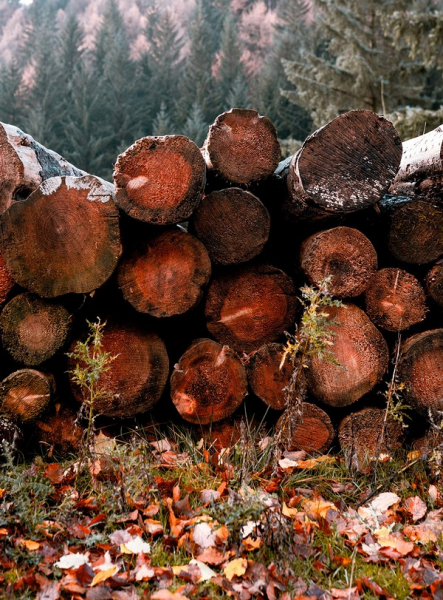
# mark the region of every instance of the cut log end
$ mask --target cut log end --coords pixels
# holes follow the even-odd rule
[[[180,415],[187,421],[197,424],[206,424],[219,421],[228,417],[239,407],[247,393],[247,381],[245,369],[236,354],[228,347],[208,339],[202,339],[195,342],[184,354],[175,368],[171,376],[171,397]]]
[[[34,421],[42,414],[49,404],[54,391],[54,383],[53,378],[38,371],[30,369],[23,369],[13,373],[3,380],[0,386],[0,400],[1,412],[9,418],[20,423],[30,423]]]
[[[165,388],[169,370],[169,361],[165,345],[161,338],[155,333],[139,325],[131,324],[109,323],[104,330],[102,341],[102,350],[115,358],[110,369],[100,375],[98,386],[106,397],[96,399],[94,403],[94,411],[98,414],[118,418],[130,418],[138,414],[148,411],[158,402]],[[76,399],[83,402],[85,391],[73,382],[71,376],[71,388]],[[75,367],[74,359],[71,355],[68,365],[70,373]],[[76,347],[73,343],[71,353]]]
[[[118,210],[115,205],[110,191],[95,176],[80,177],[56,177],[46,180],[25,200],[14,204],[1,217],[2,254],[9,271],[17,283],[46,299],[70,293],[88,293],[100,287],[110,276],[114,270],[121,253]]]
[[[426,285],[427,291],[430,297],[438,304],[443,308],[443,264],[437,264],[430,270],[426,278]]]
[[[308,386],[313,395],[319,400],[332,406],[346,406],[355,402],[368,392],[381,380],[387,369],[389,360],[389,353],[386,341],[378,330],[363,311],[354,305],[348,304],[344,307],[329,307],[324,309],[334,323],[329,328],[334,335],[331,350],[332,357],[337,363],[332,362],[325,358],[312,358],[307,373]]]
[[[275,127],[267,117],[260,116],[258,112],[254,110],[234,108],[220,115],[211,127],[203,148],[203,152],[209,169],[224,180],[235,184],[248,185],[272,175],[279,163],[281,152]]]
[[[209,332],[220,342],[229,345],[238,351],[250,352],[257,349],[263,344],[274,341],[286,330],[292,326],[298,306],[295,287],[291,279],[281,270],[271,266],[259,265],[260,266],[239,267],[232,272],[215,278],[209,286],[205,310]]]
[[[303,402],[301,405],[301,416],[286,413],[288,412],[283,413],[276,425],[277,432],[281,432],[282,443],[287,451],[302,450],[309,453],[322,453],[327,452],[331,445],[335,435],[334,427],[327,413],[315,405],[310,403]]]
[[[70,332],[71,319],[67,310],[61,305],[48,302],[32,294],[26,293],[15,297],[4,308],[0,317],[0,327],[2,343],[4,347],[14,360],[27,366],[37,366],[49,359],[64,345]]]
[[[364,292],[377,268],[377,254],[372,244],[366,236],[356,229],[348,227],[337,227],[329,230],[322,231],[311,236],[303,243],[300,256],[300,265],[311,284],[318,286],[327,278],[329,278],[328,291],[333,295],[341,298],[357,296]]]
[[[204,198],[193,216],[192,225],[196,236],[202,241],[214,263],[226,265],[242,263],[250,260],[260,253],[268,239],[270,228],[270,219],[268,211],[259,199],[249,192],[236,188],[230,188],[224,190],[213,192]]]
[[[403,435],[401,423],[390,417],[385,422],[385,409],[368,407],[347,416],[339,424],[338,437],[340,446],[347,456],[351,465],[358,468],[363,468],[383,454],[390,454],[401,447]]]
[[[289,382],[293,367],[287,360],[281,367],[284,345],[273,343],[262,346],[257,352],[252,355],[247,367],[248,377],[251,389],[253,393],[272,409],[280,410],[284,410],[286,405],[285,389]]]
[[[0,305],[4,303],[7,298],[9,293],[12,289],[15,283],[1,255],[0,256]]]
[[[114,177],[116,188],[116,201],[120,208],[135,219],[156,224],[171,224],[186,220],[199,204],[205,184],[205,162],[196,144],[184,136],[175,135],[159,137],[146,137],[138,140],[122,154],[118,158],[115,166]]]
[[[402,344],[398,369],[398,381],[405,384],[404,398],[413,408],[427,416],[430,412],[435,416],[438,412],[443,410],[443,328],[420,333],[409,338]]]
[[[84,430],[79,423],[77,413],[71,408],[57,403],[51,412],[45,415],[45,419],[36,422],[36,434],[37,440],[50,456],[55,452],[60,455],[65,456],[79,451],[84,437]]]
[[[405,330],[424,319],[426,314],[426,299],[424,291],[418,280],[412,275],[401,269],[387,268],[379,271],[373,276],[365,293],[366,313],[377,326],[392,332]]]

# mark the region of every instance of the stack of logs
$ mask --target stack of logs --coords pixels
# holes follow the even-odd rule
[[[201,431],[206,428],[222,445],[231,443],[245,397],[249,412],[259,413],[266,404],[275,420],[285,408],[285,392],[293,367],[288,363],[280,367],[286,332],[293,333],[301,313],[298,289],[305,284],[316,286],[329,277],[329,292],[346,305],[327,309],[332,321],[334,362],[314,357],[308,367],[301,415],[286,442],[289,449],[326,452],[337,434],[340,445],[357,457],[391,450],[402,443],[402,428],[394,419],[386,421],[382,394],[392,379],[392,359],[397,355],[395,385],[402,387],[402,399],[425,421],[443,409],[443,127],[402,144],[392,124],[383,117],[363,109],[341,115],[311,135],[295,155],[280,163],[280,149],[274,125],[254,110],[234,109],[217,117],[201,150],[185,136],[146,137],[137,141],[116,159],[114,185],[83,172],[15,127],[0,124],[0,203],[1,253],[0,268],[1,334],[0,438],[16,442],[30,433],[50,448],[68,452],[81,444],[82,430],[77,415],[84,391],[70,380],[75,360],[67,356],[87,333],[86,321],[104,320],[103,349],[116,357],[111,368],[100,376],[100,385],[112,395],[96,401],[95,411],[118,423],[160,414],[167,422],[185,420]],[[415,437],[422,433],[413,418],[410,430]]]

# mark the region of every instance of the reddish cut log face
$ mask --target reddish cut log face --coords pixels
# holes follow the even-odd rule
[[[345,406],[355,402],[374,387],[382,378],[388,367],[389,356],[388,347],[382,335],[369,319],[365,313],[354,305],[349,304],[344,307],[328,307],[323,309],[335,323],[329,329],[334,335],[331,351],[334,358],[338,364],[322,359],[313,358],[308,369],[308,385],[313,395],[318,399],[332,406]]]
[[[273,343],[264,345],[252,356],[247,370],[250,386],[253,393],[270,407],[277,410],[284,410],[286,404],[285,393],[284,389],[289,383],[293,368],[290,362],[286,361],[280,369],[284,348],[282,344]]]
[[[340,298],[357,296],[364,292],[369,283],[371,277],[377,269],[377,254],[372,244],[366,236],[356,229],[347,227],[337,227],[314,234],[303,243],[300,258],[300,264],[310,283],[318,287],[326,278],[330,278],[328,290],[331,294]]]
[[[209,168],[222,178],[233,183],[246,185],[270,176],[278,166],[281,153],[276,131],[271,121],[266,117],[260,116],[258,112],[254,110],[234,108],[220,115],[210,128],[203,150]]]
[[[424,264],[436,260],[443,255],[443,209],[423,201],[413,201],[403,205],[393,213],[389,233],[389,249],[398,260],[413,264]]]
[[[239,268],[229,274],[220,276],[211,283],[208,292],[205,310],[208,329],[218,341],[229,345],[238,351],[249,352],[258,348],[265,343],[273,341],[293,324],[298,303],[293,282],[283,271],[271,266],[261,265]]]
[[[376,325],[390,331],[399,331],[407,329],[425,318],[426,310],[426,298],[422,286],[414,276],[400,269],[387,268],[379,271],[373,276],[365,293],[366,309],[367,314]]]
[[[203,339],[195,342],[184,354],[175,368],[171,376],[171,397],[178,411],[184,419],[192,423],[206,424],[227,418],[239,407],[247,393],[247,381],[245,369],[236,354],[228,347],[208,339]]]
[[[53,391],[53,379],[38,371],[30,369],[23,369],[13,373],[3,380],[0,386],[0,408],[1,412],[13,420],[25,423],[29,423],[35,420],[46,408],[50,402]]]
[[[4,308],[0,317],[0,326],[2,345],[15,360],[29,366],[37,366],[52,357],[66,342],[70,329],[70,316],[68,312],[62,305],[50,303],[32,294],[25,293],[15,297]]]
[[[0,256],[0,304],[2,304],[6,299],[9,293],[14,285],[14,281],[8,270],[6,265],[1,255]]]
[[[100,389],[110,393],[113,397],[104,399],[98,399],[94,404],[94,409],[97,414],[118,418],[130,418],[140,413],[150,410],[158,401],[165,387],[169,369],[169,361],[165,345],[158,335],[145,329],[139,325],[130,325],[110,324],[105,327],[102,342],[102,348],[112,356],[116,356],[109,370],[100,375],[99,382]],[[83,401],[83,391],[71,381],[71,387],[74,395],[79,401]],[[69,370],[71,371],[76,367],[72,356],[69,360]]]
[[[236,188],[231,188],[213,192],[204,198],[195,213],[192,221],[196,236],[202,241],[207,249],[212,260],[219,264],[238,264],[252,259],[260,253],[268,239],[270,228],[270,217],[268,211],[259,199],[249,192]]]
[[[79,177],[56,177],[46,180],[26,200],[14,203],[1,217],[2,253],[8,269],[17,283],[43,297],[51,298],[69,293],[88,293],[100,287],[109,277],[115,268],[121,252],[118,211],[113,201],[110,190],[94,176]]]
[[[129,216],[142,221],[158,224],[173,224],[187,219],[199,204],[205,184],[205,162],[196,144],[184,136],[166,136],[162,137],[146,137],[139,140],[118,157],[114,173],[114,179],[116,187],[116,202]]]
[[[443,307],[443,264],[437,264],[431,269],[426,278],[426,285],[429,296],[438,304]]]
[[[443,410],[443,329],[437,329],[415,335],[406,340],[401,349],[398,373],[399,382],[407,384],[403,396],[411,406],[427,416],[429,410],[434,413]]]
[[[205,247],[197,238],[183,231],[165,231],[144,244],[131,254],[124,258],[119,267],[118,280],[125,299],[131,303],[137,311],[150,314],[156,317],[167,317],[184,313],[199,303],[211,273],[211,262]]]
[[[301,417],[295,417],[292,424],[289,421],[292,417],[285,412],[280,418],[276,426],[276,430],[282,432],[282,442],[287,450],[303,450],[310,453],[315,452],[326,452],[331,446],[335,433],[332,423],[327,413],[315,405],[303,402],[301,405]]]
[[[317,204],[329,210],[342,211],[352,211],[366,207],[378,201],[388,189],[399,168],[402,152],[402,143],[393,125],[383,117],[367,110],[356,110],[341,115],[314,133],[304,142],[294,166],[297,172],[304,190]]]
[[[57,403],[49,415],[45,412],[45,421],[38,421],[35,423],[37,439],[50,456],[54,450],[62,455],[79,452],[85,431],[78,422],[78,414],[71,408]]]

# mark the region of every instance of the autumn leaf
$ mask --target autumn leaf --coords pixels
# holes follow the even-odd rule
[[[71,553],[61,557],[61,559],[54,564],[60,569],[76,569],[85,564],[89,564],[89,553],[84,554],[78,553]]]
[[[105,570],[100,570],[94,577],[89,587],[93,587],[105,581],[111,577],[112,577],[117,573],[119,569],[118,565],[114,565],[109,568]]]
[[[424,501],[417,496],[408,498],[404,502],[404,506],[407,511],[411,514],[413,522],[414,521],[418,520],[425,516],[427,511],[427,507]]]
[[[149,554],[151,550],[150,543],[144,542],[140,536],[134,536],[128,541],[120,545],[120,549],[121,553],[126,554],[138,554],[142,553]]]
[[[231,581],[235,576],[242,576],[246,572],[248,565],[247,559],[243,558],[239,558],[231,561],[226,565],[224,569],[224,573],[227,579]]]
[[[386,492],[378,495],[370,504],[371,508],[377,512],[377,513],[381,513],[385,512],[389,508],[400,501],[400,497],[396,494],[391,492]]]
[[[311,517],[316,518],[326,518],[328,511],[332,509],[332,510],[337,511],[335,505],[330,502],[326,501],[320,498],[313,500],[305,499],[302,503],[303,510],[307,512]]]
[[[39,549],[41,544],[38,542],[31,540],[21,540],[21,544],[26,547],[27,550],[30,551],[35,551]]]
[[[163,589],[153,593],[150,597],[153,600],[189,600],[188,596],[184,596],[178,592],[171,592],[167,590]]]

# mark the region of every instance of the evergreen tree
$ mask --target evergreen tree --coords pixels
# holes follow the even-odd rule
[[[152,135],[156,136],[160,136],[169,135],[173,133],[174,127],[167,110],[166,103],[162,101],[159,111],[155,117],[152,124]]]
[[[409,0],[315,0],[314,4],[317,11],[317,29],[315,33],[320,41],[316,51],[305,49],[299,59],[284,62],[287,77],[297,88],[283,92],[286,97],[310,110],[316,125],[321,125],[341,113],[351,109],[364,108],[377,112],[388,113],[402,106],[424,106],[428,101],[424,92],[426,81],[426,70],[422,62],[410,59],[410,49],[400,40],[395,44],[392,32],[384,29],[387,16],[397,10],[406,10],[410,4]]]
[[[199,105],[195,102],[192,107],[183,129],[183,134],[187,136],[199,146],[202,145],[208,132],[209,124],[205,121],[204,116]]]
[[[17,59],[13,59],[9,64],[1,63],[0,70],[0,121],[21,127],[25,127],[25,117],[26,113],[25,106],[25,99],[26,95],[24,85],[22,81],[23,77],[23,70],[19,65]]]

